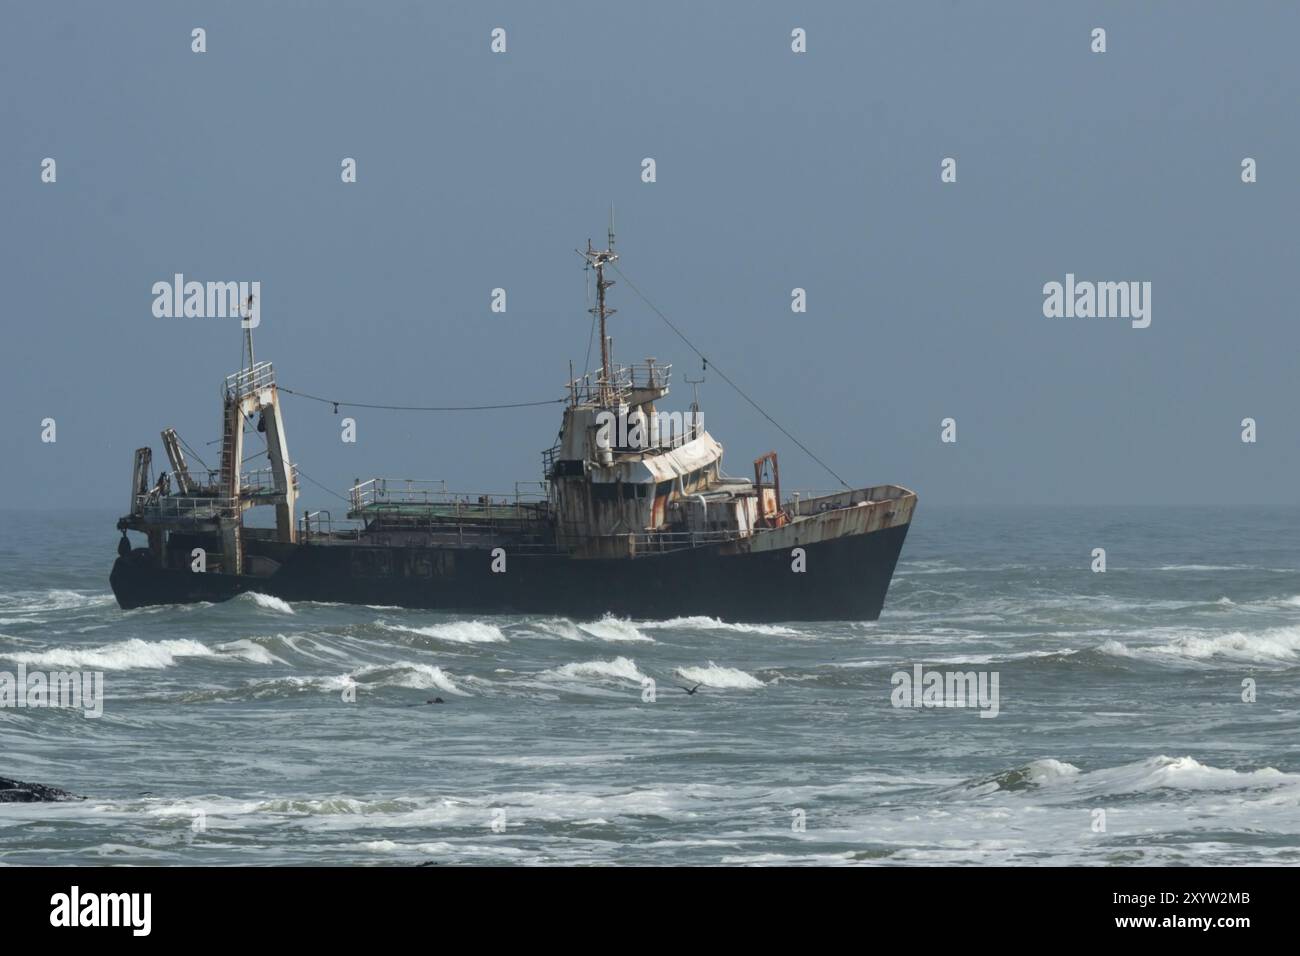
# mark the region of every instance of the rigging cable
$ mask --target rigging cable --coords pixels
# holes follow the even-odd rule
[[[845,487],[851,490],[851,486],[820,458],[778,423],[696,347],[637,287],[615,264],[609,263],[609,267],[615,271],[635,294],[693,351],[761,415]]]
[[[466,406],[415,406],[336,401],[279,386],[278,391],[334,406],[336,410],[340,407],[348,407],[404,411],[436,411],[440,412],[508,409],[549,405],[567,402],[568,398],[561,398],[541,401],[501,404]]]
[[[196,450],[189,446],[178,433],[176,436],[179,443],[203,466],[204,470],[211,471],[210,467],[207,464],[201,457]],[[207,443],[212,445],[212,442]]]
[[[304,471],[296,461],[293,465],[293,470],[298,476],[303,477],[320,489],[338,498],[351,506],[351,500],[343,495],[326,486],[313,478]],[[269,438],[263,433],[261,437],[265,446],[264,450],[249,457],[257,457],[262,454],[269,454]]]
[[[327,493],[336,497],[347,504],[351,505],[350,499],[317,481],[304,471],[298,463],[294,463],[294,469],[296,473]],[[207,470],[211,471],[194,450],[177,435],[179,442],[194,455]],[[242,460],[241,465],[253,459],[269,453],[269,447],[264,447],[262,451],[257,452]],[[223,440],[218,439],[205,443],[209,445],[215,444]],[[262,437],[263,443],[268,442],[266,437],[263,433]],[[289,391],[282,388],[281,391]]]
[[[295,468],[299,476],[303,477],[322,490],[336,497],[350,505],[352,504],[351,500],[343,495],[325,486],[304,472],[300,466],[295,464]]]
[[[610,267],[626,282],[628,286],[703,362],[706,367],[712,365],[715,372],[739,395],[765,419],[847,489],[851,489],[850,485],[824,461],[774,419],[687,338],[675,324],[628,278],[624,272],[611,262]],[[465,406],[416,406],[337,401],[279,386],[280,392],[333,406],[336,413],[339,407],[349,407],[401,411],[422,411],[445,412],[494,410],[542,406],[566,403],[569,397],[529,402]],[[345,497],[317,482],[299,469],[299,473],[323,490],[345,501]],[[595,316],[588,344],[588,364],[595,325]],[[182,444],[207,468],[196,452],[181,439]]]

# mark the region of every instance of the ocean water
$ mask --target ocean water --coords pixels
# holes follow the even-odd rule
[[[1300,510],[1235,508],[931,509],[922,502],[880,621],[754,626],[694,618],[653,621],[474,616],[245,597],[223,604],[119,611],[106,584],[117,542],[112,513],[7,513],[0,542],[0,669],[102,671],[105,699],[99,719],[69,709],[0,709],[0,775],[62,787],[86,798],[59,804],[0,804],[0,864],[26,864],[1188,864],[1300,863]],[[894,707],[892,675],[922,669],[998,677],[998,715],[982,718],[980,707]],[[1106,548],[1107,572],[1091,571],[1093,548]],[[644,700],[644,678],[655,681],[655,700]]]

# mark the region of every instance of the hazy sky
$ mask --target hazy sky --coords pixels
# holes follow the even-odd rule
[[[352,3],[6,3],[0,16],[0,245],[5,305],[0,487],[7,505],[127,507],[132,451],[172,424],[200,451],[220,434],[219,384],[240,362],[236,320],[153,317],[151,285],[171,277],[262,282],[258,357],[273,360],[282,385],[347,401],[432,405],[530,401],[560,396],[570,360],[583,364],[590,325],[577,246],[602,235],[613,203],[623,270],[717,364],[853,485],[901,482],[931,504],[1297,502],[1300,471],[1295,373],[1300,74],[1295,3],[395,3]],[[503,490],[536,478],[560,422],[557,407],[461,415],[357,411],[358,443],[340,442],[340,419],[328,407],[286,396],[288,448],[309,475],[336,489],[370,475],[443,478],[462,490]],[[712,374],[701,390],[706,425],[725,446],[728,471],[744,475],[757,453],[777,449],[786,488],[831,488],[834,482]],[[674,363],[673,407],[685,407],[700,361],[621,283],[611,291],[616,359]],[[1073,273],[1079,280],[1151,282],[1151,327],[1120,319],[1043,317],[1043,286]],[[306,484],[304,506],[330,507],[329,497]],[[341,183],[342,158],[358,160],[358,182]],[[1258,442],[1241,442],[1241,419],[1258,420]],[[492,288],[507,289],[507,312],[489,311]],[[943,418],[957,420],[957,443],[939,442]],[[1242,158],[1257,160],[1258,183],[1241,182]],[[792,288],[807,289],[808,312],[791,312]],[[807,53],[791,52],[792,28],[807,29]],[[940,183],[943,158],[957,159],[957,182]],[[488,49],[494,27],[507,30],[507,53]],[[192,28],[206,28],[207,53],[191,52]],[[1106,53],[1090,51],[1092,28],[1106,28]],[[43,158],[57,160],[57,182],[41,183]],[[641,182],[643,158],[656,160],[657,182]],[[57,421],[57,442],[40,441],[44,418]]]

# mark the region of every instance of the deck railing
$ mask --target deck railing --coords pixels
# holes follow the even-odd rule
[[[240,492],[263,493],[272,493],[276,491],[274,470],[268,467],[240,473]],[[197,469],[189,468],[191,487],[198,489],[209,490],[215,494],[220,490],[221,472],[217,469]],[[300,488],[300,476],[298,467],[295,462],[290,468],[294,490]]]
[[[240,493],[267,494],[278,492],[274,471],[271,467],[241,473],[240,484]],[[293,486],[296,491],[300,487],[299,472],[296,464],[292,464],[290,472]]]
[[[721,531],[679,532],[648,532],[631,535],[636,553],[648,553],[701,547],[736,540],[745,536],[738,530]]]
[[[521,518],[533,516],[538,507],[548,502],[546,482],[516,482],[514,493],[471,493],[450,491],[443,480],[373,478],[354,485],[350,492],[351,514],[384,510],[434,513],[445,516],[452,515],[465,518],[506,518],[512,515]]]
[[[603,370],[597,369],[571,381],[567,385],[572,400],[581,403],[601,403],[625,401],[635,389],[667,389],[671,374],[672,366],[648,362],[630,365],[620,365],[612,367],[609,381],[603,381]]]
[[[306,512],[299,523],[300,530],[307,534],[314,533],[327,533],[333,530],[332,514],[327,510],[320,510],[313,512]]]
[[[171,496],[160,497],[150,494],[136,495],[135,512],[148,519],[184,523],[207,521],[237,515],[239,508],[238,500],[230,498]]]
[[[248,368],[243,369],[226,377],[224,391],[225,397],[236,401],[274,385],[275,379],[272,362],[259,362]]]
[[[611,425],[611,452],[637,454],[637,453],[673,450],[685,446],[705,433],[700,417],[687,417],[682,413],[655,413],[660,416],[657,436],[652,437],[649,419],[640,424],[645,443],[621,445],[617,443],[617,430]],[[559,460],[562,445],[558,442],[552,447],[541,452],[543,463],[543,474],[550,478],[554,473],[556,464]],[[633,427],[630,423],[624,430],[630,436]]]
[[[882,485],[862,489],[844,490],[805,490],[792,492],[783,505],[784,509],[793,516],[806,515],[828,510],[854,506],[862,502],[885,501],[904,497],[910,492],[898,485]]]
[[[554,446],[545,450],[541,453],[543,460],[543,474],[549,479],[553,473],[561,451],[561,445],[558,441]]]

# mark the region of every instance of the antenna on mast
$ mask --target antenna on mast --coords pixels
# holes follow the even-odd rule
[[[245,331],[244,340],[244,348],[247,354],[247,361],[242,368],[251,369],[255,364],[253,344],[252,324],[246,321],[251,318],[254,298],[250,292],[245,302],[241,315]]]
[[[605,291],[616,283],[604,278],[604,265],[618,260],[618,256],[614,251],[613,210],[611,206],[611,216],[608,234],[608,247],[604,250],[595,250],[589,238],[586,252],[579,251],[586,261],[586,268],[594,269],[596,274],[597,306],[587,311],[598,317],[601,348],[601,372],[598,384],[602,404],[609,404],[609,389],[612,379],[609,343],[606,328],[606,319],[618,311],[605,306]]]
[[[683,376],[683,380],[687,383],[692,385],[693,391],[693,401],[690,407],[691,423],[693,432],[696,432],[699,426],[700,416],[699,393],[699,385],[706,381],[707,373],[707,360],[704,360],[701,376],[698,380]]]

